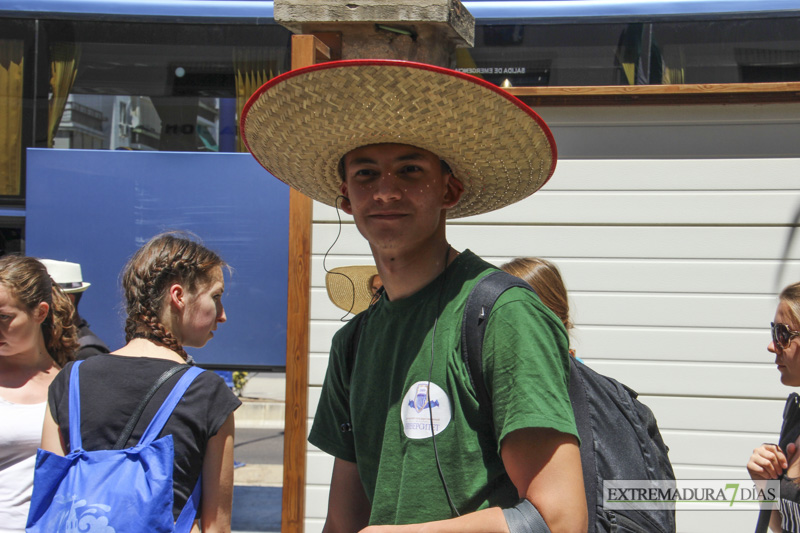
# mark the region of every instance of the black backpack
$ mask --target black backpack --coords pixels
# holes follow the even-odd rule
[[[603,480],[676,480],[668,455],[668,449],[661,436],[653,412],[638,400],[635,391],[613,379],[602,375],[570,357],[570,380],[569,393],[581,442],[580,450],[589,516],[588,533],[612,532],[627,533],[674,533],[676,529],[674,507],[669,510],[604,510],[603,505]],[[491,309],[499,296],[511,287],[521,287],[533,291],[523,280],[499,270],[481,279],[468,296],[462,324],[462,354],[481,405],[491,407],[482,372],[482,345],[486,326]]]

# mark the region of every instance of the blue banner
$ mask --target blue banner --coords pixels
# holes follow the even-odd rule
[[[203,349],[186,349],[198,362],[216,367],[248,368],[285,367],[286,354],[289,188],[268,174],[250,154],[226,153],[156,152],[31,149],[27,150],[26,253],[31,256],[81,263],[84,281],[91,282],[78,307],[92,328],[113,350],[124,345],[124,306],[119,274],[129,257],[155,234],[171,229],[188,230],[199,236],[207,246],[220,254],[234,270],[227,278],[223,301],[229,321],[219,326],[214,338]]]

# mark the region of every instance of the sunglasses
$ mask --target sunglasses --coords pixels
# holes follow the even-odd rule
[[[771,331],[773,343],[783,349],[787,348],[792,338],[800,336],[800,332],[790,330],[786,324],[778,323],[771,323]]]

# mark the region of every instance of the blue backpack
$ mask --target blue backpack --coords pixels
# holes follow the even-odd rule
[[[176,523],[173,518],[173,472],[174,448],[172,434],[155,440],[191,383],[204,370],[177,364],[162,375],[148,392],[127,424],[114,449],[91,451],[83,450],[80,429],[79,365],[84,361],[76,361],[71,370],[69,388],[69,424],[71,452],[64,457],[41,449],[37,452],[32,499],[26,528],[27,533],[140,533],[145,532],[188,533],[191,529],[200,500],[201,484],[200,478]],[[133,447],[122,449],[146,405],[160,385],[179,371],[185,371],[148,426],[139,442]]]

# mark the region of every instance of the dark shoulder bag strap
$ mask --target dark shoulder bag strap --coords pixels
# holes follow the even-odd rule
[[[483,341],[488,320],[491,311],[496,301],[502,293],[512,287],[521,287],[533,291],[531,287],[521,279],[502,271],[495,271],[479,280],[467,297],[462,323],[462,356],[467,366],[468,373],[480,404],[491,410],[491,402],[483,378],[482,355]]]
[[[588,513],[590,518],[587,533],[596,533],[596,522],[592,519],[598,504],[598,483],[596,459],[594,450],[592,429],[589,411],[589,402],[583,376],[579,368],[583,363],[577,361],[574,357],[570,356],[569,361],[570,366],[569,383],[569,396],[572,407],[579,436],[581,441],[580,452]]]
[[[462,325],[462,356],[466,364],[469,376],[477,395],[480,404],[491,411],[491,402],[483,377],[482,356],[483,340],[490,313],[499,296],[511,287],[520,287],[535,292],[529,284],[514,276],[503,271],[496,271],[482,278],[471,291],[466,301]],[[502,510],[511,533],[549,533],[549,529],[539,511],[528,500],[524,500],[514,508]]]
[[[126,425],[112,449],[116,450],[120,450],[124,448],[134,429],[147,405],[160,387],[174,375],[179,372],[188,370],[190,368],[188,365],[176,364],[161,375],[153,384],[142,399],[134,412],[129,419]]]
[[[375,296],[365,312],[358,313],[352,320],[355,322],[355,329],[349,341],[347,357],[346,359],[349,366],[347,370],[348,375],[352,373],[353,366],[355,359],[362,329],[365,322],[374,305],[379,299],[383,297],[385,291],[385,287],[380,287],[377,291]]]

